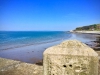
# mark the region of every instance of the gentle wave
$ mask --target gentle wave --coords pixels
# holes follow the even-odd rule
[[[4,36],[2,37],[1,35],[0,41],[1,39],[0,44],[0,51],[5,50],[13,49],[18,48],[29,46],[34,45],[42,44],[54,42],[62,40],[67,39],[71,37],[71,34],[66,32],[67,33],[63,32],[29,32],[25,33],[27,32],[21,32],[23,33],[19,32],[15,33],[17,32],[13,33],[15,32],[7,32],[7,34],[4,33],[6,35],[8,35],[8,37],[4,38]],[[3,35],[3,33],[1,34]]]
[[[20,38],[15,38],[17,39],[13,38],[9,38],[1,42],[0,43],[1,44],[9,42],[12,42],[20,40],[28,39],[30,37],[22,37]]]
[[[18,46],[5,48],[6,49],[0,49],[0,51],[5,50],[13,49],[18,48],[24,47],[28,46],[35,45],[43,44],[50,43],[62,40],[64,39],[58,39],[60,40],[56,40],[47,42],[38,43],[32,44],[27,44]]]

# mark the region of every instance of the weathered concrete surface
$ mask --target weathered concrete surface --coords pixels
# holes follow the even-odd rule
[[[43,66],[37,66],[39,65],[25,63],[18,61],[11,60],[2,58],[0,58],[0,75],[43,75]]]
[[[44,53],[44,58],[43,62],[44,60],[43,66],[44,64],[44,75],[98,75],[98,54],[92,49],[86,45],[76,40],[69,40],[67,41],[66,41],[62,43],[59,45],[48,48]]]

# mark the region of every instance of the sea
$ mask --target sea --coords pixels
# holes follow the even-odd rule
[[[67,39],[71,37],[71,33],[67,32],[59,31],[1,31],[0,34],[0,50],[7,50],[17,48],[28,46],[33,45],[47,43],[53,42],[61,40]]]
[[[10,59],[16,60],[29,63],[35,63],[43,59],[43,52],[49,47],[59,44],[64,41],[66,40],[75,39],[79,40],[85,43],[87,42],[87,43],[96,39],[95,38],[93,35],[89,34],[77,34],[71,33],[68,31],[0,31],[0,57]]]

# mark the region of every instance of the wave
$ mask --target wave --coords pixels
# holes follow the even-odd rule
[[[63,39],[58,39],[60,40],[56,40],[45,42],[38,43],[32,44],[27,44],[18,46],[5,48],[4,49],[0,49],[0,51],[5,50],[13,49],[18,48],[29,46],[34,45],[44,44],[49,43],[56,42],[61,40]]]
[[[6,43],[9,42],[7,43],[12,42],[22,40],[28,39],[30,37],[23,37],[14,39],[16,38],[10,38],[12,37],[5,39],[4,40],[0,39],[0,44]]]
[[[50,43],[63,40],[67,39],[71,37],[71,34],[69,33],[61,32],[63,33],[59,32],[61,33],[58,32],[57,33],[53,34],[55,33],[50,34],[52,33],[47,33],[43,35],[42,33],[38,34],[36,33],[35,35],[28,35],[29,33],[27,35],[29,36],[23,36],[25,35],[18,37],[19,36],[15,37],[17,36],[13,37],[11,37],[4,39],[6,40],[0,41],[0,51],[4,50],[8,50],[18,48],[29,46],[33,45],[37,45],[41,44]],[[24,34],[26,35],[25,32]],[[16,35],[18,35],[17,33]],[[21,36],[21,33],[20,34]],[[37,37],[36,35],[37,34]]]

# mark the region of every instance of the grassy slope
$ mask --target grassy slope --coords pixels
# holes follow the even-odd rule
[[[94,25],[90,25],[81,27],[78,27],[74,30],[77,31],[83,30],[90,31],[100,31],[100,24],[92,24]]]

